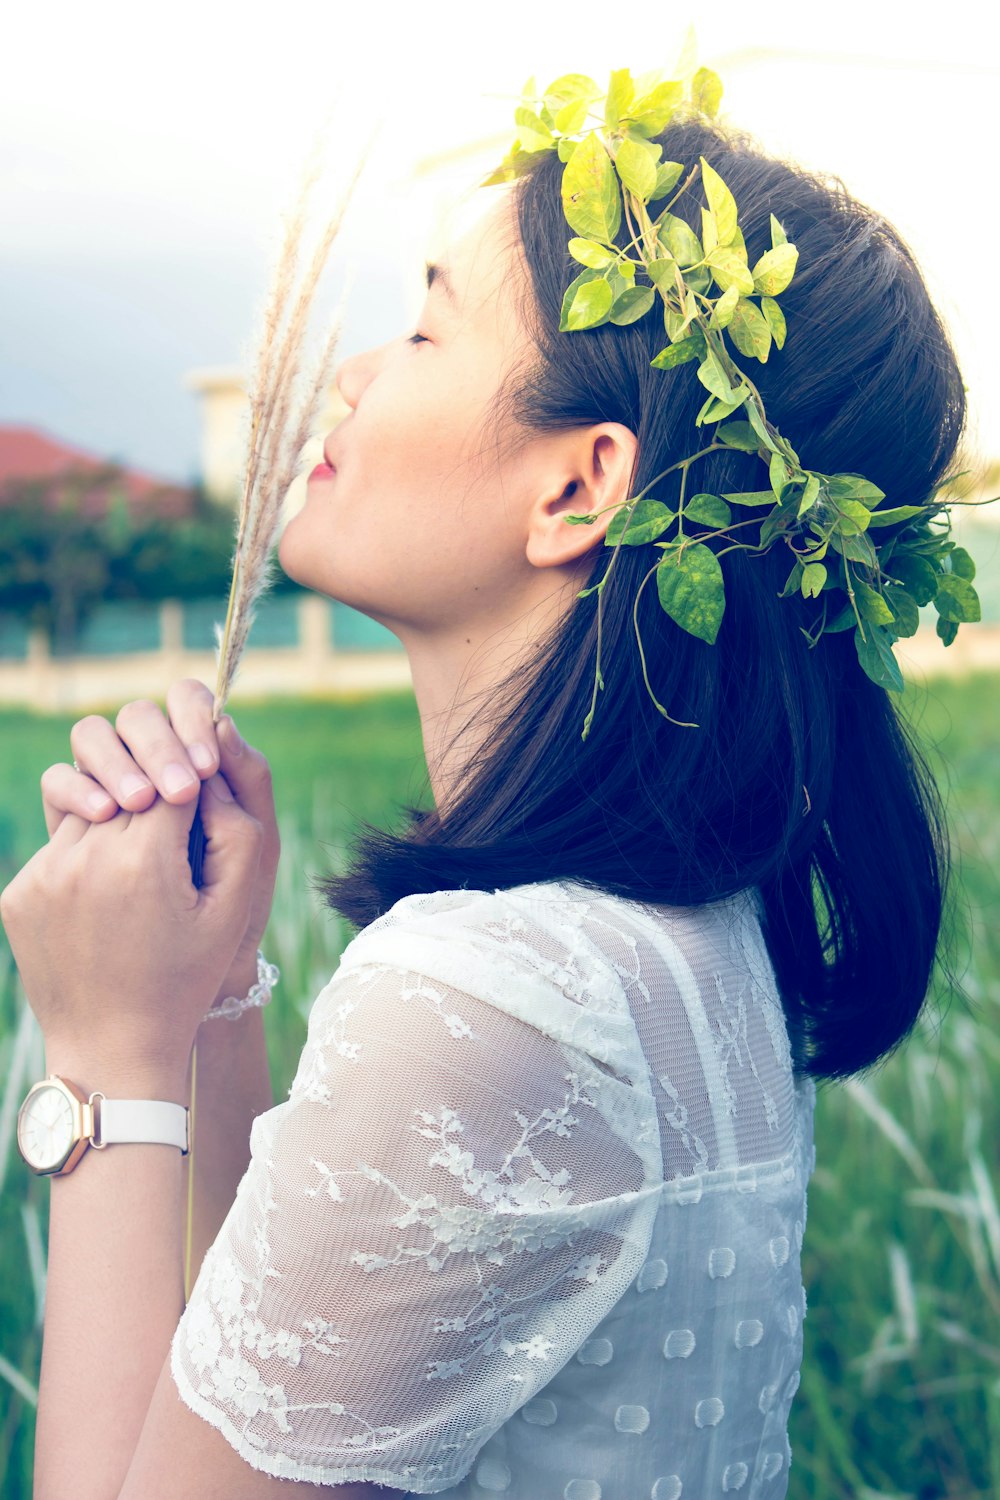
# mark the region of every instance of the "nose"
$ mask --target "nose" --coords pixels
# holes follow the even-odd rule
[[[355,409],[365,389],[377,373],[393,343],[389,343],[344,359],[338,366],[334,376],[334,384],[339,394],[351,410]]]

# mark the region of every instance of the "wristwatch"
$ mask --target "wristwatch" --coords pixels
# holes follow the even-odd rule
[[[37,1175],[66,1175],[74,1169],[90,1145],[99,1150],[112,1143],[161,1143],[179,1147],[183,1156],[189,1153],[188,1108],[175,1102],[127,1099],[108,1099],[98,1090],[86,1096],[74,1083],[53,1073],[31,1087],[20,1108],[17,1120],[17,1142],[22,1158]]]

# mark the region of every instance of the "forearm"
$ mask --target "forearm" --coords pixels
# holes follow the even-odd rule
[[[222,1018],[203,1023],[198,1032],[193,1120],[193,1150],[180,1167],[185,1206],[181,1227],[182,1253],[186,1253],[189,1174],[193,1172],[190,1269],[187,1291],[189,1296],[207,1250],[226,1218],[250,1159],[249,1137],[254,1118],[274,1104],[261,1009],[254,1007],[234,1021]],[[255,965],[244,973],[234,974],[224,994],[245,995],[257,980]],[[190,1068],[186,1101],[190,1106]]]
[[[34,1500],[113,1500],[124,1482],[164,1359],[184,1305],[180,1236],[183,1208],[180,1150],[169,1145],[130,1143],[88,1150],[71,1174],[51,1179],[46,1303],[35,1442]],[[150,1098],[183,1102],[183,1069],[156,1073],[117,1069],[108,1059],[70,1055],[46,1048],[46,1070],[64,1075],[88,1092],[100,1089],[110,1098]]]

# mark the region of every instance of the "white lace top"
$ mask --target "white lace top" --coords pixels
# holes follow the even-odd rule
[[[172,1339],[171,1369],[181,1397],[257,1471],[327,1485],[361,1481],[460,1500],[699,1500],[731,1491],[771,1500],[785,1495],[790,1457],[786,1416],[799,1379],[805,1299],[799,1265],[812,1151],[813,1083],[793,1079],[788,1037],[760,927],[758,892],[689,910],[628,902],[565,880],[495,892],[461,889],[406,897],[357,935],[311,1009],[307,1039],[288,1098],[253,1121],[250,1163]]]

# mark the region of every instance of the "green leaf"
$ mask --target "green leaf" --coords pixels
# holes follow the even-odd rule
[[[770,434],[764,420],[757,409],[756,404],[751,402],[747,408],[749,422],[760,439],[761,443],[771,452],[777,451],[775,441]]]
[[[711,118],[715,118],[718,113],[723,91],[722,82],[716,73],[707,67],[702,67],[695,73],[691,87],[691,103]]]
[[[649,200],[656,186],[657,166],[650,152],[638,143],[627,138],[620,142],[615,159],[615,164],[619,177],[627,189],[645,202]]]
[[[700,426],[712,422],[718,422],[732,416],[735,411],[743,405],[749,393],[749,387],[741,386],[732,391],[729,398],[720,398],[710,395],[696,417],[696,425]]]
[[[710,256],[718,246],[718,227],[713,214],[703,206],[700,211],[701,217],[701,236],[703,248],[706,255]]]
[[[748,422],[736,421],[721,427],[716,434],[717,440],[732,448],[751,453],[757,453],[759,446],[759,440]]]
[[[783,227],[772,212],[770,215],[770,224],[772,248],[776,248],[787,243],[787,237]]]
[[[914,599],[919,607],[929,604],[936,593],[939,573],[924,557],[906,554],[894,556],[888,569],[891,576],[898,579],[900,583]]]
[[[636,546],[654,541],[676,520],[676,513],[657,500],[642,499],[635,502],[629,515],[627,507],[623,507],[613,515],[605,536],[605,546],[613,546],[622,538],[622,545]]]
[[[845,500],[838,503],[838,518],[835,529],[842,536],[851,536],[859,534],[867,529],[872,515],[865,506],[860,502],[852,500]]]
[[[667,347],[658,353],[651,362],[651,366],[658,369],[670,369],[692,360],[702,358],[705,351],[704,337],[699,331],[689,337]]]
[[[974,561],[966,549],[956,546],[949,554],[951,565],[951,571],[961,577],[970,580],[975,577],[976,569]]]
[[[636,98],[630,108],[630,119],[634,127],[649,137],[660,135],[683,98],[684,91],[682,82],[667,81],[659,84],[648,93]]]
[[[574,134],[584,126],[588,113],[588,103],[585,99],[571,100],[555,111],[554,122],[556,130],[563,134]]]
[[[718,232],[718,244],[723,247],[731,245],[737,227],[737,207],[732,194],[723,179],[704,157],[700,157],[703,182],[711,211],[714,217]]]
[[[613,262],[616,258],[613,252],[592,240],[580,238],[571,238],[568,244],[568,249],[571,256],[580,263],[591,268],[602,269]]]
[[[740,295],[745,295],[753,291],[753,279],[745,261],[735,246],[724,246],[720,245],[711,251],[706,258],[707,264],[715,281],[724,292],[734,285]]]
[[[959,622],[939,616],[936,623],[936,633],[946,646],[950,645],[957,636]]]
[[[566,219],[579,236],[608,243],[614,240],[621,223],[621,199],[616,173],[606,150],[596,133],[592,132],[583,138],[564,168],[561,187],[563,206]]]
[[[771,343],[771,331],[768,323],[755,303],[741,296],[737,303],[727,331],[739,351],[749,357],[757,357],[762,363],[767,361]]]
[[[606,100],[605,115],[605,126],[610,131],[617,129],[623,115],[627,114],[634,97],[634,85],[629,68],[614,70],[611,74],[610,84]]]
[[[731,321],[739,298],[739,293],[736,285],[731,285],[714,304],[713,312],[715,323],[719,328],[726,328]]]
[[[578,142],[564,137],[558,140],[557,145],[557,153],[560,160],[564,163],[570,161],[576,150]]]
[[[820,594],[827,580],[827,570],[824,564],[817,562],[804,566],[801,582],[801,590],[803,597],[815,597]]]
[[[524,150],[530,152],[550,149],[554,143],[552,132],[536,112],[524,106],[519,106],[515,111],[515,122],[518,127],[518,138]]]
[[[783,488],[789,482],[790,476],[786,463],[780,453],[775,452],[771,456],[769,463],[769,476],[772,489],[777,499],[781,501]]]
[[[598,84],[588,76],[576,73],[568,73],[561,76],[548,86],[543,97],[547,106],[554,112],[567,103],[582,99],[587,102],[593,102],[601,97],[602,91]]]
[[[847,499],[860,500],[871,510],[886,496],[879,488],[862,476],[851,474],[836,474],[827,479],[827,491],[831,498],[836,501]]]
[[[679,265],[683,267],[692,266],[703,259],[702,247],[698,238],[682,218],[666,212],[661,218],[658,229],[658,237],[665,245]]]
[[[609,319],[614,325],[623,326],[635,322],[652,308],[655,298],[655,290],[651,287],[628,287],[615,298]]]
[[[820,483],[819,476],[815,474],[809,474],[805,484],[798,508],[798,517],[800,518],[810,510],[817,500],[820,489]]]
[[[664,255],[648,262],[645,268],[648,275],[658,289],[672,290],[676,287],[675,279],[677,264],[672,257],[668,257]]]
[[[921,513],[924,508],[920,506],[901,506],[893,508],[871,511],[869,525],[875,527],[894,525]]]
[[[683,164],[669,161],[660,163],[657,169],[656,182],[649,201],[654,202],[667,196],[677,184],[683,171]]]
[[[902,673],[892,651],[892,638],[884,628],[870,623],[866,631],[867,641],[862,638],[859,628],[855,627],[855,643],[859,662],[868,676],[881,687],[900,692],[904,689]]]
[[[786,289],[793,277],[798,257],[797,247],[786,243],[765,252],[753,267],[753,290],[774,298]]]
[[[823,631],[824,634],[840,632],[850,628],[856,628],[856,622],[853,607],[848,603],[839,613],[825,623]]]
[[[699,380],[710,392],[723,401],[730,401],[732,393],[732,387],[729,377],[712,349],[708,348],[703,362],[699,367],[697,374]]]
[[[707,493],[697,493],[686,502],[683,512],[684,519],[698,522],[710,527],[725,527],[731,523],[732,515],[730,508],[721,497]]]
[[[978,595],[972,584],[966,578],[953,574],[939,574],[937,582],[937,592],[933,602],[938,613],[947,620],[974,622],[981,620],[981,608]]]
[[[597,326],[607,320],[614,298],[612,287],[606,279],[590,269],[584,272],[573,281],[564,295],[560,319],[560,331],[578,331]]]
[[[893,612],[894,618],[893,629],[899,637],[912,637],[919,627],[919,609],[916,601],[906,590],[892,585],[887,585],[885,596]]]
[[[893,623],[894,615],[889,605],[879,592],[872,588],[862,580],[857,578],[852,582],[859,611],[864,618],[873,622],[877,625]]]
[[[685,631],[711,644],[715,643],[725,608],[724,582],[719,559],[706,544],[695,542],[664,552],[656,569],[657,591],[662,608]]]
[[[779,592],[778,597],[786,597],[796,593],[800,590],[804,569],[802,562],[798,559],[793,566],[783,587]]]
[[[772,490],[766,491],[744,492],[724,492],[723,498],[733,504],[749,506],[766,506],[770,508],[774,505],[774,496]]]
[[[787,334],[787,326],[783,311],[773,298],[765,296],[760,301],[761,310],[770,328],[776,346],[779,350],[783,349]]]
[[[481,182],[480,186],[500,185],[517,179],[527,174],[536,164],[538,159],[537,154],[522,151],[516,141],[509,153],[495,170]]]

